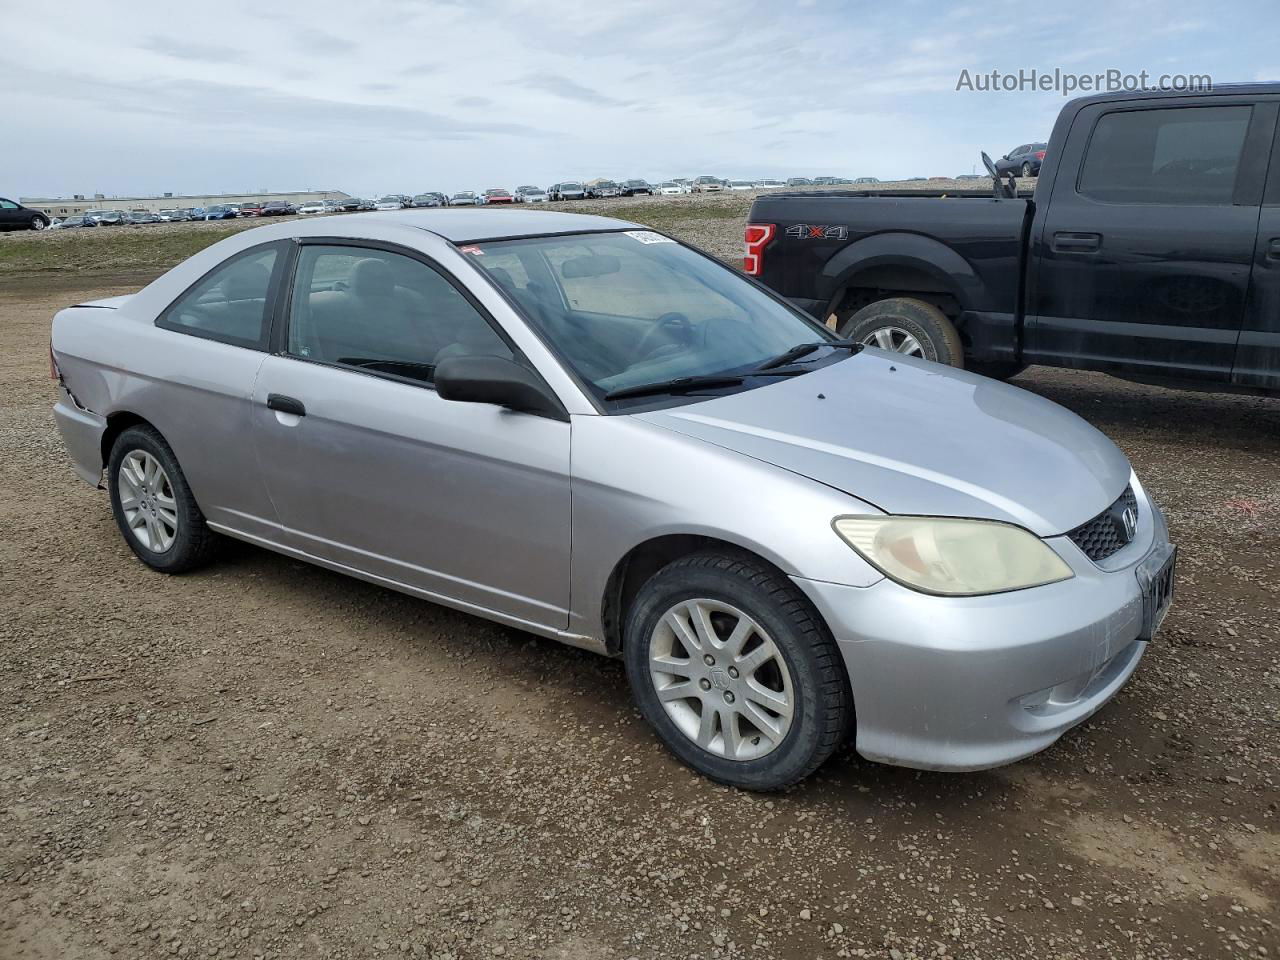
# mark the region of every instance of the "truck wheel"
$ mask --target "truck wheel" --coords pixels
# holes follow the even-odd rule
[[[839,331],[842,336],[870,346],[957,367],[964,366],[963,344],[955,327],[942,311],[933,305],[913,298],[900,297],[874,302],[839,322]]]

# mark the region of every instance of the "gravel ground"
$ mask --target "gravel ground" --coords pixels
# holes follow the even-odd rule
[[[1178,601],[1131,684],[1107,708],[1040,756],[987,774],[939,775],[876,766],[844,753],[808,782],[780,796],[756,796],[712,785],[671,760],[631,706],[621,665],[242,545],[201,573],[165,579],[134,561],[114,530],[105,496],[73,477],[51,421],[47,321],[62,304],[136,289],[142,275],[8,275],[0,289],[0,825],[0,958],[135,957],[736,958],[1274,958],[1280,951],[1280,572],[1273,558],[1280,547],[1280,402],[1128,385],[1100,375],[1033,369],[1016,381],[1079,412],[1120,443],[1167,512],[1182,553]],[[744,199],[653,200],[671,215],[651,220],[730,259],[736,256]]]

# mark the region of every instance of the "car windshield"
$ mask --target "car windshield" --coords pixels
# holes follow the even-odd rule
[[[601,399],[616,391],[688,377],[747,374],[798,345],[834,339],[825,328],[772,297],[724,265],[654,232],[636,230],[627,232],[520,239],[472,245],[472,260],[516,305]]]

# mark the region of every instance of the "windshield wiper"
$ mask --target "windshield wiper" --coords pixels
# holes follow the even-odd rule
[[[848,349],[855,353],[861,350],[863,346],[860,342],[851,340],[834,340],[830,341],[817,341],[798,344],[785,352],[764,362],[756,368],[754,372],[769,370],[783,366],[814,352],[824,346],[835,348]]]
[[[739,385],[744,381],[744,376],[719,374],[681,377],[674,379],[619,388],[605,394],[604,399],[610,400],[667,393],[677,393],[695,389]]]

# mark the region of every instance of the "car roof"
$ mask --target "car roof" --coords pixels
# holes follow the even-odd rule
[[[623,220],[601,216],[550,211],[530,211],[517,208],[500,210],[484,209],[456,209],[408,210],[377,215],[379,222],[393,221],[425,230],[452,242],[474,242],[487,239],[506,238],[628,229],[638,229],[639,225]]]

